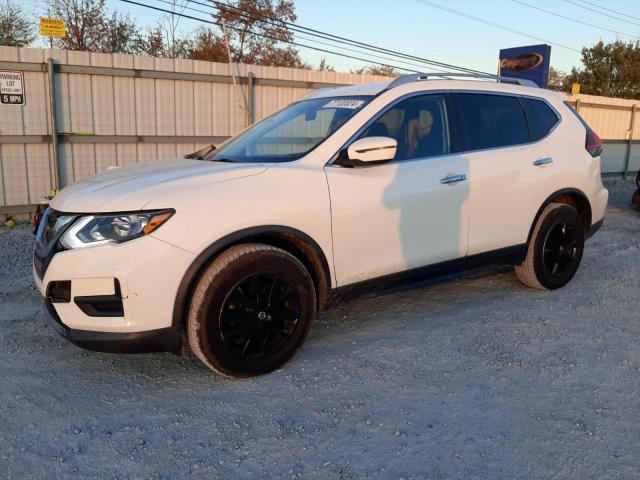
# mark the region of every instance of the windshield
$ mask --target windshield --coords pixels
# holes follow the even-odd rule
[[[258,123],[252,128],[228,143],[218,150],[211,160],[216,161],[247,163],[253,162],[262,163],[273,163],[293,161],[301,158],[320,144],[369,102],[372,96],[353,96],[351,97],[334,97],[305,100],[291,105]]]

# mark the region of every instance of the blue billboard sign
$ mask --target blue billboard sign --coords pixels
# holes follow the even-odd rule
[[[500,50],[499,71],[499,75],[507,77],[512,77],[534,81],[539,87],[548,88],[549,77],[551,46],[543,44],[538,45],[510,48]]]

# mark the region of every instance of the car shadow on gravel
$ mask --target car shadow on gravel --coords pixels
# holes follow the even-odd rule
[[[336,351],[348,352],[358,338],[376,336],[383,338],[393,337],[401,329],[425,329],[448,320],[452,308],[463,309],[474,304],[487,292],[500,288],[501,295],[507,298],[527,290],[518,281],[510,267],[494,267],[447,277],[446,282],[433,280],[420,287],[374,297],[354,299],[318,315],[308,341],[295,358],[281,369],[266,377],[284,375],[300,369],[301,365],[315,367],[334,363]],[[119,383],[129,384],[144,379],[146,389],[155,383],[159,387],[168,383],[193,389],[199,386],[208,388],[235,382],[211,371],[190,352],[182,356],[166,353],[132,354],[112,354],[84,350],[63,339],[48,324],[49,320],[44,305],[36,308],[35,318],[25,324],[34,326],[29,333],[38,337],[26,340],[46,345],[38,354],[38,363],[50,365],[65,365],[63,372],[69,372],[68,380],[80,382],[90,380],[98,389]]]

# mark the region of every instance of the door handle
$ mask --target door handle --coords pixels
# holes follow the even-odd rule
[[[547,157],[545,158],[539,159],[534,161],[533,164],[535,166],[540,166],[548,164],[550,164],[553,162],[553,158],[549,157]]]
[[[443,184],[453,184],[466,180],[466,175],[464,174],[458,174],[454,175],[449,175],[441,179],[440,178],[440,183]]]

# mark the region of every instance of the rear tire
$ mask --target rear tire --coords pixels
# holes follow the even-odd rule
[[[527,286],[538,289],[551,290],[560,288],[567,284],[574,276],[579,266],[583,252],[586,233],[584,224],[576,209],[566,204],[552,203],[545,207],[536,224],[530,240],[525,260],[521,265],[515,266],[516,275]]]
[[[205,365],[223,375],[236,378],[244,378],[271,372],[289,361],[307,338],[315,317],[316,305],[316,293],[310,274],[299,260],[284,250],[264,244],[242,244],[230,248],[211,263],[198,282],[189,310],[187,333],[190,348]]]

